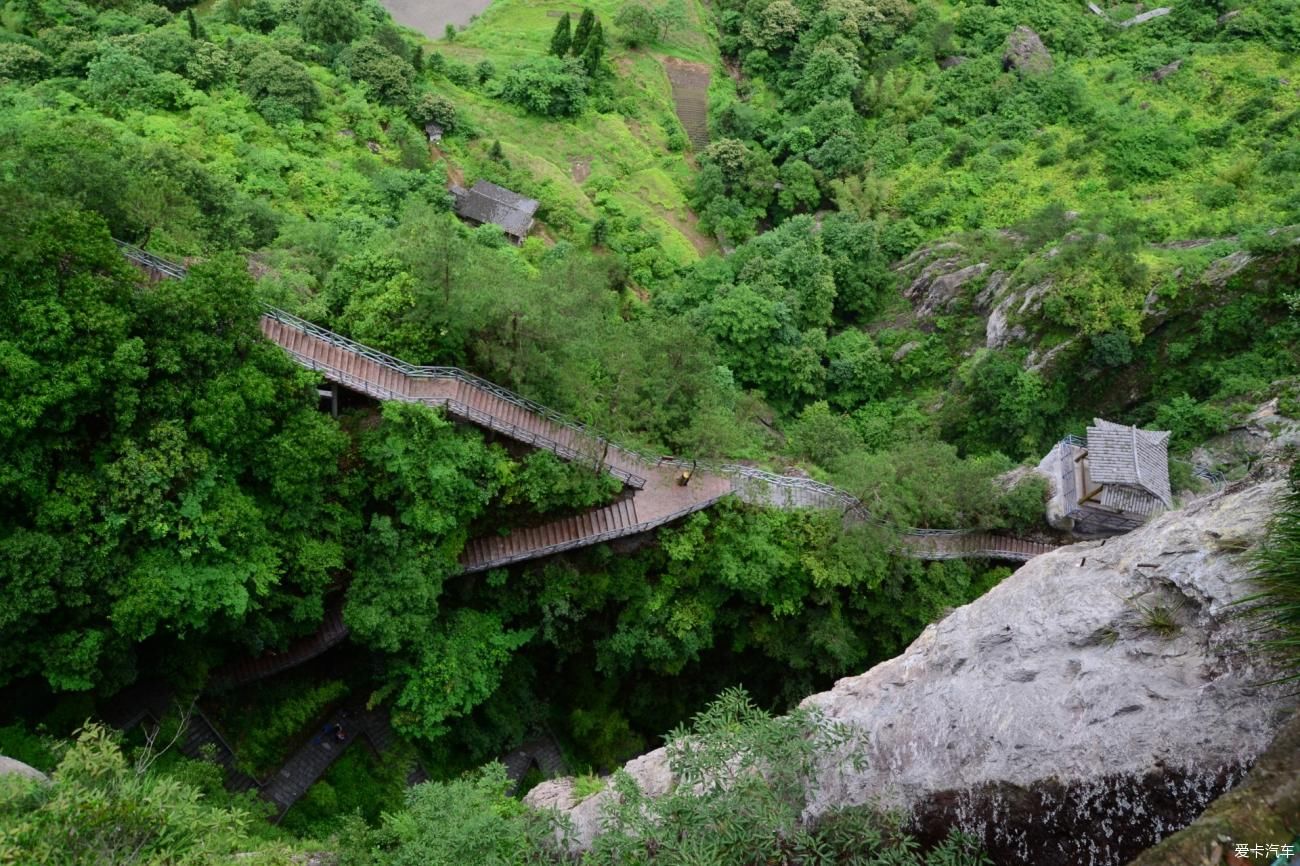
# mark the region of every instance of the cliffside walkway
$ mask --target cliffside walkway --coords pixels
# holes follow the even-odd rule
[[[349,630],[343,621],[341,604],[328,610],[323,622],[315,633],[294,642],[283,652],[271,652],[232,663],[213,672],[208,685],[208,690],[217,691],[232,688],[291,669],[322,654],[345,639]]]
[[[840,510],[847,520],[886,524],[873,518],[858,500],[843,490],[805,478],[777,475],[747,466],[693,462],[646,454],[611,442],[584,424],[456,367],[415,366],[280,310],[271,307],[262,315],[261,328],[266,337],[285,349],[296,362],[332,382],[379,400],[394,400],[443,408],[449,415],[571,460],[601,467],[634,491],[632,496],[608,506],[513,532],[470,540],[460,558],[463,572],[477,572],[650,531],[733,495],[750,504],[779,508],[819,508]],[[899,534],[898,552],[924,560],[981,557],[1024,561],[1053,548],[1050,544],[958,530],[919,530],[890,527]],[[118,241],[125,255],[155,278],[184,278],[184,267]],[[680,483],[689,469],[690,483]]]
[[[255,790],[276,808],[272,820],[278,823],[289,808],[300,799],[359,738],[364,738],[378,755],[387,751],[396,739],[385,710],[346,705],[336,710],[319,726],[310,728],[310,737],[264,780],[257,779],[237,768],[235,752],[205,715],[193,704],[187,710],[175,705],[171,691],[161,682],[149,681],[127,688],[113,700],[105,714],[105,722],[124,732],[146,721],[157,728],[170,711],[177,710],[184,727],[176,736],[174,747],[190,759],[215,761],[225,772],[224,787],[234,793]],[[408,775],[407,782],[412,785],[428,780],[427,775],[418,762]],[[345,735],[341,740],[331,732],[339,725]],[[538,749],[526,744],[518,750],[530,754]],[[168,742],[156,741],[155,748],[168,747]],[[550,768],[556,775],[563,770],[562,761],[558,768]],[[531,764],[525,764],[520,777]]]

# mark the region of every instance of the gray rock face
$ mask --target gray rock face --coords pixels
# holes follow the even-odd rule
[[[1122,537],[1073,545],[1032,560],[983,597],[928,627],[904,654],[805,700],[831,718],[860,728],[870,739],[865,770],[826,765],[810,819],[839,806],[873,803],[909,811],[922,835],[938,835],[954,824],[983,837],[999,862],[1078,866],[1116,865],[1191,821],[1211,799],[1243,775],[1295,706],[1283,689],[1260,686],[1270,675],[1248,651],[1247,625],[1234,616],[1233,602],[1250,592],[1242,552],[1261,537],[1281,484],[1274,482],[1201,499]],[[534,788],[525,802],[564,809],[574,819],[579,843],[592,839],[605,792],[575,804],[570,781],[558,780]],[[628,770],[649,790],[665,790],[672,781],[662,749],[629,763]]]
[[[981,275],[988,267],[987,263],[971,262],[962,246],[952,242],[944,242],[919,249],[893,267],[908,282],[902,293],[911,304],[918,319],[927,320],[948,310],[963,288]]]
[[[1249,634],[1230,606],[1249,592],[1241,551],[1262,536],[1279,485],[1271,483],[1195,502],[1123,537],[1074,545],[1034,559],[985,596],[926,629],[903,655],[806,700],[837,720],[853,724],[869,734],[868,768],[859,774],[826,771],[822,790],[810,809],[814,816],[838,805],[878,801],[957,823],[985,838],[1005,862],[1116,864],[1189,822],[1226,783],[1239,777],[1272,738],[1294,705],[1283,689],[1260,686],[1270,675],[1247,650]],[[1054,815],[1017,815],[1004,809],[1047,783],[1059,807]],[[1093,814],[1077,814],[1091,799],[1111,804]],[[1044,837],[1063,847],[1054,858],[1038,847]],[[1181,788],[1171,810],[1166,787]]]
[[[9,757],[0,755],[0,776],[14,775],[29,778],[44,783],[49,781],[48,777],[40,771],[24,763]]]
[[[1022,25],[1015,28],[1007,38],[1003,61],[1004,71],[1018,71],[1022,76],[1046,74],[1052,70],[1053,62],[1050,54],[1037,33],[1030,28]]]

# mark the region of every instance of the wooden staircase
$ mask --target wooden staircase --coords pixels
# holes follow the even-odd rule
[[[640,531],[634,498],[625,498],[605,507],[535,526],[512,530],[505,535],[483,537],[471,540],[460,557],[464,572],[475,572],[533,558],[537,550],[548,549],[554,552],[597,543],[602,539],[613,539]]]
[[[222,667],[213,673],[208,686],[209,690],[223,690],[261,679],[295,667],[322,654],[345,639],[349,633],[342,616],[342,604],[328,610],[324,620],[316,632],[293,643],[283,652],[270,652]]]
[[[810,479],[775,475],[745,466],[708,464],[697,466],[671,458],[650,456],[612,443],[584,425],[458,368],[412,365],[279,310],[269,309],[261,319],[262,332],[300,364],[337,384],[379,400],[396,400],[440,407],[453,417],[503,434],[534,447],[547,449],[566,459],[598,467],[623,481],[631,496],[588,513],[470,541],[460,559],[464,571],[480,571],[648,531],[707,507],[729,495],[762,507],[839,509],[850,519],[879,523],[848,493]],[[900,554],[927,559],[946,559],[964,556],[1023,561],[1053,548],[1050,544],[969,532],[940,533],[901,528]],[[154,278],[183,278],[185,268],[120,242],[123,253]],[[684,469],[691,469],[689,484],[681,483]],[[702,74],[679,68],[670,74]]]

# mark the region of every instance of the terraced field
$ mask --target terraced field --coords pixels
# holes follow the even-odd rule
[[[703,64],[691,63],[671,57],[664,59],[664,66],[670,82],[676,113],[684,128],[695,151],[702,151],[709,144],[708,119],[708,91],[711,73],[709,68]]]

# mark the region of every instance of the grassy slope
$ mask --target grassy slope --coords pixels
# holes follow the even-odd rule
[[[693,24],[648,50],[630,51],[616,40],[613,19],[620,4],[615,0],[596,0],[589,5],[602,21],[610,47],[607,57],[619,76],[615,84],[617,112],[600,113],[590,110],[575,120],[547,121],[471,90],[440,81],[439,85],[482,134],[478,141],[449,140],[445,151],[451,160],[473,173],[473,165],[497,139],[511,163],[548,182],[544,188],[544,205],[564,204],[586,220],[597,217],[596,199],[609,200],[629,216],[641,216],[646,226],[660,235],[666,251],[681,264],[715,248],[711,240],[694,230],[694,218],[687,207],[684,192],[691,182],[691,160],[668,151],[666,131],[676,124],[668,81],[659,58],[673,56],[723,69],[705,12],[695,0],[688,5]],[[569,11],[575,22],[584,5],[560,2],[533,3],[528,0],[498,0],[451,44],[441,40],[429,47],[470,65],[487,58],[502,72],[516,62],[543,54],[558,20],[547,13]],[[575,180],[574,166],[589,162],[590,176],[582,182]]]
[[[1184,60],[1182,67],[1160,84],[1128,57],[1072,58],[1062,65],[1082,81],[1089,104],[1121,127],[1152,118],[1196,135],[1228,124],[1252,100],[1267,95],[1271,100],[1248,133],[1238,128],[1223,145],[1197,148],[1195,158],[1171,176],[1114,187],[1107,176],[1103,144],[1081,134],[1078,125],[1048,125],[1010,152],[993,153],[994,160],[977,161],[978,150],[958,169],[942,158],[912,156],[895,169],[878,172],[891,187],[885,210],[906,215],[908,194],[925,188],[945,190],[945,199],[957,201],[948,220],[939,219],[940,235],[954,230],[1009,227],[1056,201],[1070,209],[1096,211],[1103,203],[1136,204],[1143,219],[1157,224],[1168,239],[1227,235],[1251,225],[1275,225],[1285,220],[1278,201],[1279,190],[1268,173],[1257,169],[1261,153],[1280,143],[1258,133],[1261,126],[1280,121],[1300,108],[1300,90],[1293,82],[1296,75],[1288,57],[1259,44],[1235,42],[1170,56]],[[1215,187],[1231,192],[1210,204],[1202,196]],[[1118,41],[1138,35],[1116,32],[1112,38]],[[1048,150],[1057,155],[1054,161],[1043,156]]]

